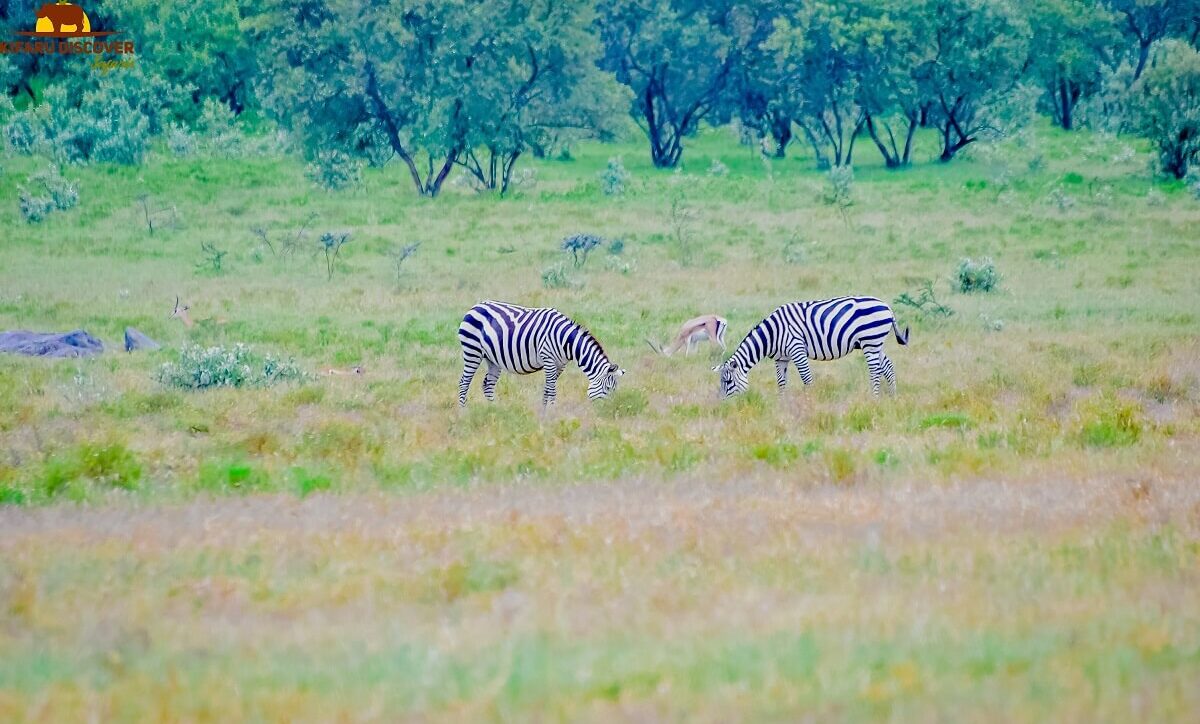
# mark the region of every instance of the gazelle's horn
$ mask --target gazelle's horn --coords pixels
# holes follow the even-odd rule
[[[645,338],[646,343],[650,346],[653,351],[660,355],[665,355],[661,347],[657,345],[648,338]]]

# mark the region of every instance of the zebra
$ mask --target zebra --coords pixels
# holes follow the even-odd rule
[[[779,307],[749,332],[726,362],[712,369],[720,374],[719,393],[723,398],[747,390],[749,370],[766,356],[775,360],[777,384],[781,392],[786,386],[789,362],[795,365],[805,386],[813,382],[808,360],[831,360],[841,358],[856,349],[862,349],[867,362],[873,395],[880,395],[880,376],[887,380],[892,394],[897,392],[893,364],[882,349],[888,333],[894,333],[899,344],[908,345],[909,329],[901,331],[889,306],[881,300],[871,297],[838,297],[833,299],[787,303]]]
[[[588,330],[554,308],[528,308],[508,303],[488,300],[475,305],[466,313],[457,332],[462,348],[464,366],[459,388],[459,405],[465,406],[468,389],[481,363],[486,360],[488,366],[483,385],[484,396],[490,401],[495,400],[495,387],[503,370],[517,374],[528,374],[541,370],[545,371],[543,406],[555,403],[557,378],[572,360],[577,363],[589,381],[587,395],[592,400],[605,398],[615,389],[618,379],[626,372],[610,361],[600,344]]]

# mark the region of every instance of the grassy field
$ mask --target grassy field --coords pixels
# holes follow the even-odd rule
[[[690,144],[682,173],[652,171],[640,144],[578,146],[572,160],[522,161],[537,180],[505,200],[450,187],[437,201],[416,198],[400,166],[366,170],[363,188],[330,194],[311,185],[301,163],[274,157],[155,159],[143,168],[71,167],[81,205],[29,226],[17,214],[16,190],[43,160],[0,159],[0,329],[87,330],[116,349],[127,324],[163,342],[163,351],[55,362],[0,356],[0,720],[29,719],[512,719],[944,718],[994,720],[1192,719],[1200,709],[1200,313],[1200,204],[1186,189],[1151,178],[1145,148],[1132,140],[1040,129],[953,162],[887,172],[864,143],[847,212],[827,202],[827,181],[803,155],[768,163],[717,129]],[[899,396],[872,399],[862,358],[814,364],[815,384],[776,395],[771,364],[752,372],[750,394],[717,401],[714,351],[663,359],[644,340],[665,341],[683,319],[710,311],[729,317],[731,344],[780,302],[850,293],[893,299],[928,283],[951,317],[894,305],[912,343],[888,348],[898,373]],[[476,381],[465,412],[456,405],[460,355],[454,332],[465,309],[484,297],[558,308],[588,326],[627,373],[613,399],[590,405],[577,369],[560,378],[558,406],[540,412],[541,376],[501,378],[498,403],[486,404]],[[185,344],[234,345],[296,360],[312,378],[267,388],[187,392],[159,383],[155,372]],[[953,275],[961,257],[992,257],[1003,279],[992,293],[959,293]],[[621,240],[574,269],[557,245],[579,231]],[[618,154],[634,177],[624,196],[603,196],[598,173]],[[322,231],[352,232],[331,279],[315,244]],[[253,231],[260,226],[276,244],[305,228],[297,253],[277,259]],[[156,208],[175,207],[178,220],[149,232],[139,198]],[[168,318],[177,295],[192,306],[193,329]],[[420,240],[398,273],[389,252]],[[204,241],[227,253],[216,270],[201,251]],[[322,370],[354,365],[366,374],[326,377]]]

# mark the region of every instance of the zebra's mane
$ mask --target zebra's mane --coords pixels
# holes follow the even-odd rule
[[[582,345],[585,341],[589,340],[594,344],[600,355],[611,364],[611,360],[599,340],[592,334],[588,328],[576,322],[573,322],[580,336],[579,344]]]

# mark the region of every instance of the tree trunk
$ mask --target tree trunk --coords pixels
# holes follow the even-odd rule
[[[793,134],[791,126],[791,120],[781,114],[772,114],[771,125],[771,133],[775,144],[774,157],[778,159],[785,158],[787,144],[791,141]]]
[[[868,134],[881,154],[885,162],[885,166],[890,169],[896,168],[900,165],[896,154],[889,150],[881,138],[878,132],[872,116],[867,113],[865,120]]]

